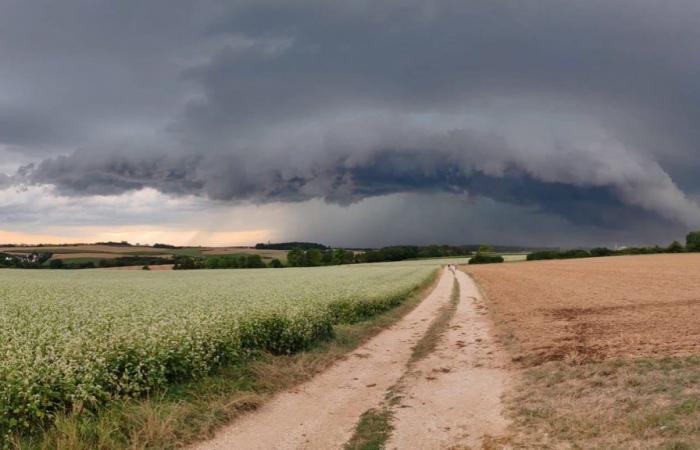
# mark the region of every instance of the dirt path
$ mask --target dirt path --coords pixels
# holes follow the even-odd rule
[[[508,379],[503,356],[493,341],[485,309],[476,285],[465,273],[445,270],[436,287],[412,312],[353,352],[346,358],[305,384],[277,396],[259,410],[243,417],[220,431],[212,440],[195,445],[192,450],[252,449],[340,449],[349,440],[362,413],[382,405],[388,390],[398,388],[402,399],[394,408],[393,433],[386,449],[430,449],[495,447],[507,424],[502,415],[501,396],[507,385]],[[460,286],[460,298],[454,314],[435,351],[423,359],[409,365],[414,346],[425,334],[433,320],[449,302],[455,275]]]
[[[445,269],[436,287],[416,308],[394,325],[381,333],[353,352],[349,356],[312,380],[291,391],[280,394],[256,412],[243,417],[221,431],[211,440],[192,447],[197,450],[240,449],[339,449],[350,438],[361,414],[369,409],[380,405],[388,388],[394,385],[403,376],[414,346],[423,335],[442,306],[449,302],[454,277],[450,271]]]
[[[401,385],[402,401],[394,409],[394,431],[386,449],[414,449],[479,448],[490,445],[498,448],[497,440],[505,431],[507,424],[502,415],[501,397],[508,383],[504,357],[493,341],[483,303],[475,283],[464,273],[457,271],[456,275],[460,286],[460,299],[455,313],[435,352],[415,364],[406,375]]]

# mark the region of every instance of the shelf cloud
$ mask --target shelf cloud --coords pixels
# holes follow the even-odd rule
[[[627,230],[630,241],[668,238],[658,230],[668,230],[676,236],[700,224],[697,135],[700,118],[700,62],[693,44],[700,38],[698,2],[682,1],[670,5],[644,0],[570,2],[542,1],[396,1],[352,2],[218,1],[88,2],[69,0],[58,3],[46,1],[8,2],[0,19],[0,55],[8,68],[0,72],[0,157],[22,155],[20,164],[0,175],[0,188],[51,186],[48,195],[72,197],[123,195],[148,188],[169,196],[231,205],[326,204],[326,208],[352,208],[358,218],[373,213],[366,200],[407,195],[427,196],[468,213],[474,202],[453,202],[456,197],[491,200],[515,212],[527,208],[550,225],[566,223],[587,242],[607,239],[606,234]],[[433,220],[458,221],[452,213]]]

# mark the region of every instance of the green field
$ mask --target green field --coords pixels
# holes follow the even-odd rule
[[[50,422],[53,413],[73,408],[96,407],[117,398],[143,395],[154,389],[210,373],[214,368],[235,361],[249,353],[262,350],[282,354],[295,352],[330,336],[333,324],[355,322],[395,306],[434,273],[437,264],[415,262],[274,270],[216,270],[185,272],[54,271],[0,270],[0,435],[31,430],[41,423]]]

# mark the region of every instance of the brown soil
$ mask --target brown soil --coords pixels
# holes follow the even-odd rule
[[[460,298],[456,311],[438,345],[436,351],[415,364],[405,378],[399,390],[400,402],[394,408],[394,431],[386,449],[396,449],[494,448],[504,436],[508,423],[504,418],[501,398],[509,383],[508,373],[505,369],[505,357],[494,342],[485,306],[473,281],[463,273],[457,272],[457,279],[460,285]]]
[[[536,365],[549,361],[561,360],[577,363],[627,356],[682,356],[700,353],[700,261],[700,254],[612,257],[464,267],[465,271],[473,276],[485,292],[495,313],[501,336],[512,343],[513,359],[527,365]]]
[[[453,275],[448,271],[444,271],[436,287],[417,307],[398,322],[357,349],[347,357],[307,383],[277,396],[259,410],[241,418],[221,431],[211,440],[192,447],[201,450],[228,449],[338,449],[349,440],[362,413],[381,404],[388,389],[396,383],[404,373],[413,348],[424,334],[432,320],[449,300],[453,283]]]

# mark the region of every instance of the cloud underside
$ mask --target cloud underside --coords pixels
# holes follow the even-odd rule
[[[447,193],[486,197],[501,203],[534,207],[545,213],[557,215],[577,224],[625,228],[631,221],[654,220],[690,226],[700,222],[697,206],[685,196],[657,163],[640,157],[613,142],[590,149],[575,147],[589,143],[571,143],[575,148],[566,151],[543,143],[534,149],[511,147],[501,137],[476,138],[465,131],[453,131],[437,136],[409,135],[392,141],[409,140],[405,147],[389,148],[380,142],[347,145],[328,143],[324,129],[321,134],[286,146],[283,140],[268,148],[262,142],[255,152],[207,152],[172,154],[124,152],[107,153],[84,151],[45,160],[34,166],[24,167],[16,178],[27,184],[51,184],[63,195],[118,195],[129,191],[150,188],[175,196],[194,195],[222,201],[283,202],[301,202],[319,198],[329,203],[348,205],[366,198],[402,193]],[[341,138],[336,134],[339,141],[348,142],[363,130],[350,128],[351,132]],[[301,161],[294,158],[295,151],[308,153]],[[364,131],[371,134],[369,124]],[[387,134],[384,128],[378,135]]]
[[[85,7],[73,1],[43,5],[42,13],[54,18],[33,37],[52,58],[27,62],[26,18],[39,13],[30,5],[15,4],[0,22],[0,42],[0,53],[12,68],[0,86],[26,95],[0,100],[0,152],[30,154],[31,163],[0,177],[0,187],[51,185],[62,196],[118,195],[150,188],[173,197],[196,197],[230,203],[297,203],[321,200],[334,208],[362,204],[363,200],[407,195],[431,195],[443,202],[460,195],[533,211],[582,227],[635,232],[639,223],[679,230],[700,226],[700,209],[694,200],[700,190],[697,123],[700,119],[700,61],[692,44],[700,38],[695,19],[700,13],[697,2],[678,2],[671,6],[649,1],[591,1],[586,3],[482,1],[281,2],[273,0],[235,3],[170,1]],[[453,207],[468,211],[471,202],[457,202]]]

